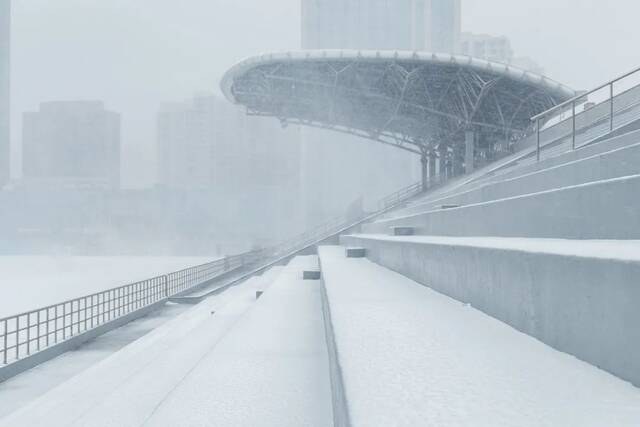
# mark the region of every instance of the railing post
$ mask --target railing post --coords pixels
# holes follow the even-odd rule
[[[7,356],[8,348],[7,350],[8,344],[8,319],[5,319],[4,324],[3,348],[3,364],[6,365],[8,360],[8,354]]]
[[[572,103],[572,149],[575,150],[576,148],[576,104],[575,99]]]
[[[614,127],[614,84],[612,81],[609,86],[610,92],[610,131],[613,131]]]
[[[169,297],[169,291],[168,280],[168,276],[164,274],[163,279],[164,289],[165,299],[168,299]]]
[[[536,122],[537,134],[537,145],[536,156],[538,163],[540,160],[541,138],[541,121],[539,117]]]

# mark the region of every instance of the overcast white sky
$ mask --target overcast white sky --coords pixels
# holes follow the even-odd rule
[[[153,146],[155,139],[155,114],[161,102],[186,98],[199,91],[218,91],[218,81],[227,68],[242,58],[266,51],[298,48],[300,36],[300,0],[13,0],[13,120],[14,164],[19,164],[21,115],[23,111],[36,109],[40,102],[49,100],[90,99],[104,100],[108,108],[123,113],[123,170],[125,183],[149,184],[153,177]],[[546,69],[548,76],[579,89],[590,87],[640,65],[640,27],[637,23],[640,10],[639,0],[463,0],[463,30],[509,36],[518,56],[531,56]]]

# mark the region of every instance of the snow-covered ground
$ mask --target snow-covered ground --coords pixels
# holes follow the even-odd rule
[[[211,258],[193,257],[80,257],[15,256],[0,257],[0,318],[16,314],[129,283],[149,278],[211,261]]]

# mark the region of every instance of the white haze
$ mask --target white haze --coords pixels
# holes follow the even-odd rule
[[[13,175],[19,177],[21,112],[36,109],[41,101],[64,99],[102,99],[109,109],[123,113],[123,184],[128,187],[147,187],[155,182],[155,115],[161,102],[187,98],[202,90],[217,91],[219,79],[228,67],[244,57],[265,51],[295,49],[300,45],[300,0],[134,0],[19,0],[13,2]],[[640,3],[633,0],[614,0],[605,3],[599,0],[465,0],[463,7],[463,30],[509,36],[518,55],[532,57],[544,67],[550,77],[579,89],[593,86],[637,65],[637,42],[640,38],[640,28],[637,24]]]

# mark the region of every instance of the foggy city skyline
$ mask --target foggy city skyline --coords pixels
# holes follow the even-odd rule
[[[640,427],[640,215],[640,2],[633,0],[310,0],[0,0],[0,427],[302,427]]]
[[[103,100],[107,108],[122,114],[122,181],[124,187],[146,187],[155,183],[156,142],[155,117],[162,104],[189,98],[198,93],[209,92],[219,96],[218,81],[226,68],[245,57],[271,50],[295,50],[300,48],[300,1],[250,2],[187,0],[177,9],[174,2],[146,0],[134,3],[119,0],[106,3],[92,0],[63,0],[53,3],[41,0],[13,1],[12,60],[12,176],[17,178],[21,163],[21,117],[23,112],[36,110],[41,102],[64,100]],[[634,14],[628,12],[640,8],[632,1],[614,1],[605,8],[596,0],[556,2],[547,0],[526,3],[525,9],[520,2],[462,0],[462,30],[508,37],[516,54],[532,58],[544,68],[547,76],[577,89],[586,89],[634,66],[634,41],[640,34],[632,23]],[[565,26],[581,21],[582,31],[565,32]]]

